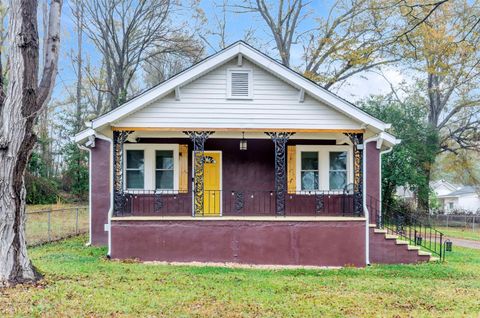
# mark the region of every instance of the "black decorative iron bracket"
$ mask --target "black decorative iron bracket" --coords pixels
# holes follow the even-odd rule
[[[286,162],[286,145],[289,139],[295,133],[291,132],[264,132],[273,140],[275,147],[275,181],[276,210],[276,214],[284,216],[286,211],[285,204],[285,200],[287,189]]]
[[[316,193],[315,196],[315,212],[316,214],[320,214],[323,210],[325,205],[324,200],[324,194],[322,193]]]
[[[204,148],[205,142],[213,132],[209,131],[184,131],[184,133],[190,138],[193,143],[194,149],[194,154],[193,163],[194,167],[193,178],[194,208],[194,216],[200,215],[204,215],[204,162],[205,164]]]
[[[363,166],[363,134],[359,133],[345,133],[345,135],[349,137],[353,145],[354,163],[354,174],[353,191],[354,201],[353,199],[354,207],[354,211],[355,215],[359,216],[363,215]]]
[[[231,193],[234,195],[234,206],[235,212],[240,212],[244,207],[244,200],[245,200],[244,196],[244,192],[240,191],[235,191]]]
[[[124,147],[124,143],[132,132],[133,131],[113,131],[113,184],[114,204],[113,215],[118,215],[125,212],[126,202],[126,197],[124,191],[124,177],[123,173]]]

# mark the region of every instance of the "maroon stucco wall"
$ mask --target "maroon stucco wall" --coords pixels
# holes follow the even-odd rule
[[[193,261],[206,262],[229,262],[249,264],[302,265],[325,266],[365,266],[365,221],[314,221],[310,222],[288,221],[219,221],[215,220],[181,221],[122,221],[112,221],[112,247],[111,256],[118,259],[135,258],[145,261],[168,261],[189,262]]]
[[[380,155],[379,151],[376,147],[376,141],[367,144],[366,170],[366,193],[367,207],[369,210],[370,220],[370,224],[375,224],[376,220],[376,215],[379,207],[380,191],[380,182],[379,167]]]
[[[422,255],[418,255],[417,250],[408,250],[407,245],[397,245],[395,239],[386,239],[384,233],[374,233],[374,229],[370,228],[369,250],[370,252],[370,262],[373,264],[414,264],[420,262],[429,261],[429,256]]]
[[[239,150],[239,140],[227,139],[216,139],[212,138],[207,140],[205,144],[205,150],[222,151],[222,166],[223,190],[265,190],[269,191],[274,189],[274,161],[275,157],[274,144],[271,140],[265,139],[248,139],[248,149],[244,151]],[[141,138],[138,143],[168,143],[189,144],[189,180],[191,180],[192,166],[192,156],[193,146],[188,138]],[[335,145],[335,140],[307,140],[293,139],[288,142],[289,145]],[[189,185],[189,191],[191,191],[191,182]]]
[[[92,162],[91,167],[92,186],[91,193],[91,243],[94,245],[107,245],[108,241],[108,232],[104,232],[104,224],[108,224],[108,213],[110,206],[110,142],[97,138],[95,141],[95,147],[91,149],[91,158]]]

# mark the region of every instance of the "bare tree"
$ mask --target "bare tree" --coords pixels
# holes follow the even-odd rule
[[[270,2],[263,0],[246,0],[239,4],[235,5],[237,12],[243,13],[247,13],[251,12],[259,14],[267,25],[274,39],[281,61],[285,66],[290,67],[291,57],[291,52],[292,44],[296,43],[301,34],[298,29],[299,25],[309,13],[307,8],[311,1],[297,0],[283,0]]]
[[[356,74],[379,68],[382,66],[400,61],[402,57],[396,53],[396,44],[400,39],[405,38],[418,27],[427,21],[433,13],[448,0],[415,1],[405,0],[337,0],[333,1],[326,17],[313,15],[311,1],[299,0],[285,0],[279,1],[257,0],[240,0],[233,6],[241,13],[257,13],[265,23],[271,35],[275,42],[278,53],[283,64],[290,67],[292,46],[298,44],[303,46],[303,52],[304,62],[301,68],[305,75],[328,89],[337,83],[342,82]],[[401,26],[396,23],[401,17],[405,18]],[[316,25],[307,30],[303,25]]]
[[[211,20],[214,20],[208,28],[208,19],[202,10],[197,16],[197,20],[199,21],[199,25],[196,29],[196,33],[210,49],[216,52],[223,49],[229,45],[230,41],[228,34],[229,34],[229,27],[234,24],[229,19],[229,14],[234,13],[234,10],[231,10],[232,0],[222,0],[218,1],[212,1],[211,3],[213,7]],[[255,30],[253,26],[251,26],[244,31],[243,36],[243,40],[251,44],[254,43],[258,49],[261,45],[255,36]]]
[[[24,175],[28,161],[35,143],[36,138],[33,128],[36,119],[49,100],[54,84],[57,69],[60,35],[60,21],[62,5],[62,0],[52,0],[49,7],[47,38],[42,76],[38,82],[39,64],[39,41],[37,19],[37,1],[33,0],[10,1],[9,14],[8,39],[10,44],[8,83],[5,100],[0,101],[0,117],[2,118],[0,130],[0,283],[5,285],[37,280],[40,276],[28,259],[25,238],[25,198]]]
[[[395,55],[391,46],[387,45],[389,33],[392,32],[389,18],[394,12],[387,6],[378,7],[370,0],[336,0],[332,6],[326,18],[318,18],[318,26],[308,34],[304,46],[305,74],[328,89],[336,83],[341,82],[352,76],[381,66],[399,61],[401,59]]]
[[[109,95],[109,103],[112,109],[126,101],[129,88],[136,73],[145,61],[162,54],[175,54],[189,49],[191,36],[183,32],[181,25],[172,22],[173,1],[169,0],[146,1],[128,0],[121,1],[117,0],[89,0],[85,2],[85,29],[86,33],[101,53],[104,59],[106,74],[106,90]]]
[[[145,83],[150,87],[157,85],[167,79],[192,65],[200,60],[203,55],[203,48],[193,41],[191,45],[192,50],[189,52],[185,51],[178,54],[163,54],[155,56],[146,61],[143,66]]]
[[[5,88],[4,90],[6,71],[3,66],[3,56],[4,44],[7,34],[7,33],[4,27],[6,18],[8,13],[8,8],[4,5],[3,1],[0,1],[0,111],[1,113],[1,108],[5,98]],[[0,126],[1,124],[1,116],[0,118]]]
[[[475,22],[480,14],[480,6],[477,2],[470,4],[465,0],[454,3],[446,3],[430,15],[429,22],[425,23],[409,34],[409,42],[405,44],[403,54],[409,58],[408,66],[414,69],[420,74],[418,82],[423,83],[428,99],[428,123],[439,131],[441,151],[455,152],[460,149],[467,149],[480,150],[480,96],[478,89],[480,82],[480,53],[477,49],[480,45],[480,26]],[[473,32],[471,31],[473,26],[478,29]]]
[[[77,42],[77,49],[76,56],[73,58],[76,63],[75,70],[76,68],[76,83],[75,106],[75,111],[74,132],[77,133],[80,131],[83,125],[83,115],[82,117],[83,109],[82,101],[83,79],[83,46],[84,16],[84,6],[83,1],[77,0],[73,0],[71,10],[74,18],[76,28]]]

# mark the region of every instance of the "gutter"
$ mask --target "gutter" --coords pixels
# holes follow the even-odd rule
[[[379,182],[379,203],[380,201],[379,210],[379,216],[378,214],[379,219],[378,221],[381,225],[382,216],[383,218],[382,211],[382,180],[381,176],[382,168],[382,156],[391,152],[392,152],[393,148],[393,146],[388,149],[380,152],[379,165],[379,177],[380,175]]]
[[[92,201],[91,197],[92,193],[92,161],[91,148],[78,144],[77,145],[79,149],[88,151],[89,155],[89,239],[87,243],[86,242],[86,246],[90,246],[92,243]]]

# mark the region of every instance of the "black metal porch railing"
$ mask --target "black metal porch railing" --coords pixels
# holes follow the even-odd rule
[[[377,228],[386,230],[388,234],[396,235],[400,238],[409,242],[410,244],[418,246],[438,256],[442,262],[445,258],[445,237],[443,233],[437,230],[430,224],[422,222],[419,218],[412,214],[408,214],[388,206],[383,208],[382,212],[380,214],[380,203],[377,199],[367,196],[367,207],[369,211],[370,220],[375,220]]]
[[[278,216],[276,206],[277,202],[274,190],[204,190],[203,197],[203,212],[200,216]],[[193,216],[193,197],[191,192],[171,190],[132,190],[121,194],[122,202],[115,216],[133,215],[138,216]],[[354,198],[353,194],[340,191],[301,191],[303,192],[287,193],[285,197],[285,216],[363,216],[356,214],[354,206]]]

